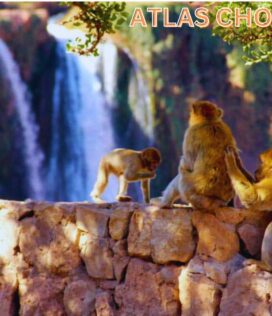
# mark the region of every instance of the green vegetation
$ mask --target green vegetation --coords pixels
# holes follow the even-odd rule
[[[213,34],[219,36],[229,44],[234,44],[238,42],[242,45],[244,53],[243,59],[245,60],[247,65],[252,65],[253,63],[266,62],[272,62],[272,25],[263,28],[256,25],[253,17],[257,9],[262,8],[268,8],[271,12],[272,8],[272,2],[221,2],[209,6],[210,14],[210,19],[212,23],[213,30]],[[239,27],[231,27],[225,28],[216,24],[216,14],[218,10],[225,7],[230,8],[232,13],[230,14],[225,14],[226,19],[234,24],[235,17],[234,12],[235,8],[239,8],[241,14],[245,14],[248,9],[252,9],[252,27],[248,27],[244,19]],[[264,22],[266,19],[263,13],[260,19]]]
[[[97,46],[106,32],[109,34],[116,32],[125,21],[128,14],[125,10],[125,3],[117,2],[68,2],[64,3],[69,7],[77,7],[77,13],[62,23],[65,24],[71,24],[72,27],[83,27],[86,32],[86,37],[82,39],[78,37],[75,43],[68,41],[67,48],[69,51],[77,53],[81,55],[98,55]]]

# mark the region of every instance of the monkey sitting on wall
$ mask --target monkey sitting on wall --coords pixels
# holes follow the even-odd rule
[[[255,173],[255,181],[246,178],[238,165],[235,152],[233,148],[230,147],[226,149],[225,155],[225,159],[229,176],[230,176],[233,187],[243,206],[252,208],[260,211],[265,210],[272,210],[272,148],[260,154],[259,159],[261,163],[259,167]]]
[[[233,187],[243,206],[259,211],[272,211],[272,149],[267,150],[259,155],[260,165],[255,174],[255,181],[249,181],[244,175],[237,164],[234,150],[231,148],[227,148],[225,158],[228,172],[232,182]],[[272,241],[272,221],[266,229],[262,243],[261,256],[262,261],[259,261],[250,259],[245,262],[246,265],[254,263],[258,265],[261,269],[272,271],[272,249],[271,245]]]
[[[119,178],[119,191],[116,200],[119,201],[132,201],[131,197],[127,195],[128,183],[133,182],[141,181],[141,187],[145,203],[149,203],[150,197],[150,180],[156,177],[156,170],[161,162],[161,154],[157,149],[150,147],[152,148],[147,148],[141,151],[137,151],[128,149],[116,149],[104,156],[101,160],[99,167],[97,179],[93,190],[90,195],[96,203],[102,203],[104,202],[100,197],[107,187],[109,175],[113,174]]]
[[[162,207],[170,207],[176,200],[180,199],[196,208],[205,209],[213,209],[227,204],[234,198],[234,192],[227,171],[224,159],[225,153],[225,149],[230,146],[234,149],[238,158],[238,151],[235,140],[229,127],[222,121],[223,110],[218,107],[214,104],[208,101],[197,101],[192,104],[190,110],[189,126],[185,133],[183,144],[183,155],[181,159],[177,176],[172,180],[163,193],[162,197],[151,200],[151,203],[156,204]],[[241,167],[246,177],[250,177],[245,170]]]

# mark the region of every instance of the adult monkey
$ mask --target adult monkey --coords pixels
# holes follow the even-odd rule
[[[103,203],[101,196],[107,187],[109,175],[113,174],[119,178],[119,191],[116,200],[119,201],[132,201],[131,197],[127,195],[128,184],[131,182],[141,181],[141,187],[145,203],[149,203],[150,197],[150,180],[156,177],[156,170],[161,162],[161,154],[156,148],[150,147],[141,151],[137,151],[128,149],[116,149],[106,155],[101,159],[98,172],[97,180],[91,193],[91,196],[96,203]]]
[[[191,105],[190,110],[189,126],[185,133],[183,144],[183,155],[181,159],[177,176],[172,180],[163,193],[162,197],[151,200],[151,203],[156,204],[162,207],[170,207],[176,200],[180,199],[196,208],[205,209],[213,209],[228,204],[234,196],[234,191],[230,179],[228,175],[224,158],[226,148],[231,146],[234,150],[237,158],[237,163],[247,178],[251,178],[249,174],[243,169],[239,158],[237,146],[235,140],[229,127],[222,120],[223,114],[223,110],[218,107],[214,104],[208,101],[196,101]]]
[[[244,176],[236,162],[235,153],[233,148],[227,148],[225,158],[227,169],[233,185],[235,192],[238,196],[241,202],[246,208],[250,208],[256,211],[272,211],[272,149],[269,149],[259,155],[260,165],[255,173],[255,181],[250,181]],[[246,264],[254,263],[264,270],[272,271],[272,221],[266,229],[262,243],[261,254],[262,261],[248,260],[247,259]]]
[[[242,172],[239,165],[237,165],[235,154],[235,151],[231,147],[226,149],[225,157],[228,173],[231,179],[235,192],[238,196],[241,202],[245,207],[255,209],[259,211],[266,210],[272,210],[272,149],[267,150],[259,155],[260,164],[259,168],[255,171],[255,181],[247,179]]]

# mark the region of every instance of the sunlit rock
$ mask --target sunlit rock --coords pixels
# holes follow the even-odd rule
[[[127,236],[128,232],[129,223],[133,210],[132,208],[124,207],[121,207],[121,206],[114,209],[110,217],[109,226],[109,230],[111,238],[115,240],[119,240],[124,238]]]
[[[65,278],[58,277],[54,277],[49,275],[42,274],[38,275],[32,275],[31,273],[26,277],[19,280],[19,288],[20,310],[20,315],[25,316],[41,315],[56,316],[61,316],[65,315],[65,312],[63,304],[63,293],[65,286],[66,281]]]
[[[114,275],[113,270],[113,261],[112,263],[113,254],[111,249],[109,240],[105,238],[101,238],[95,237],[85,233],[82,233],[80,239],[80,254],[85,264],[88,273],[90,277],[96,278],[113,279]]]
[[[19,246],[24,258],[26,262],[33,266],[35,266],[38,271],[43,272],[65,275],[69,273],[79,266],[81,262],[79,254],[79,250],[76,244],[76,233],[75,229],[71,235],[68,232],[71,225],[74,215],[69,213],[65,214],[64,210],[57,208],[47,209],[36,214],[36,217],[28,218],[21,221],[20,227]]]
[[[95,308],[96,285],[94,281],[86,279],[82,279],[73,281],[67,285],[64,291],[64,299],[63,299],[65,310],[67,316],[89,316],[91,312],[93,312]]]
[[[205,316],[216,315],[219,307],[222,287],[214,281],[209,278],[205,273],[202,261],[198,258],[194,258],[190,262],[186,268],[182,270],[179,279],[179,294],[180,300],[182,307],[182,316],[189,316],[194,315]],[[223,280],[225,281],[225,277]]]
[[[180,209],[162,209],[154,212],[152,217],[151,246],[151,256],[154,262],[161,264],[166,264],[172,262],[187,262],[193,255],[195,247],[195,242],[193,239],[193,228],[191,222],[191,211]]]
[[[173,271],[162,271],[160,266],[138,259],[131,259],[127,271],[125,281],[123,284],[117,286],[115,292],[115,300],[119,306],[118,315],[158,315],[163,316],[176,315],[180,315],[180,304],[178,298],[178,287],[177,276],[180,272],[180,268],[174,266],[168,268],[169,270],[173,269]]]
[[[152,257],[154,262],[162,264],[168,263],[172,261],[187,262],[192,257],[195,247],[195,243],[193,239],[193,230],[191,222],[191,211],[180,209],[159,209],[155,207],[150,207],[143,210],[136,210],[133,215],[131,221],[128,239],[128,249],[129,255],[137,256],[145,258]]]
[[[107,292],[99,292],[96,297],[95,308],[96,312],[96,316],[112,316],[116,315],[113,305],[114,305],[112,296]]]
[[[194,211],[192,219],[193,219],[193,224],[196,228],[198,233],[198,239],[197,252],[202,258],[206,258],[211,257],[219,261],[228,261],[235,255],[239,252],[239,239],[233,225],[220,222],[215,216],[211,214],[198,211]]]
[[[266,229],[262,245],[261,257],[265,264],[272,269],[272,222],[271,222]]]
[[[93,205],[89,206],[85,206],[77,207],[76,212],[76,222],[78,229],[79,229],[92,235],[102,237],[107,237],[108,235],[108,222],[110,217],[110,213],[108,209],[97,208]]]
[[[239,315],[246,315],[267,316],[271,316],[272,306],[272,274],[268,272],[259,270],[256,265],[251,265],[234,273],[229,277],[227,285],[223,292],[222,300],[221,300],[219,316]]]
[[[136,210],[133,214],[130,222],[128,240],[128,252],[130,256],[136,256],[140,257],[147,258],[151,256],[151,246],[150,244],[152,228],[152,214],[143,210]]]
[[[1,216],[0,219],[0,263],[9,263],[14,255],[16,250],[17,245],[18,247],[19,226],[17,221],[11,218]]]

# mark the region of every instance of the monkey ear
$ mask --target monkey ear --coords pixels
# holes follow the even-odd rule
[[[190,107],[190,111],[191,111],[195,113],[197,112],[197,108],[198,108],[197,104],[195,102],[191,104]]]
[[[217,108],[218,113],[218,117],[221,118],[222,118],[224,114],[224,110],[220,108]]]

